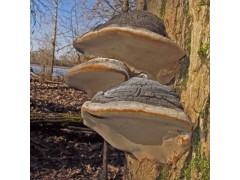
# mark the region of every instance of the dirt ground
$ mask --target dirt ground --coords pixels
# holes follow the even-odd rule
[[[93,132],[66,128],[42,127],[31,127],[31,162],[30,169],[31,179],[63,179],[101,179],[102,171],[102,152],[103,140],[100,136]],[[124,153],[113,148],[109,144],[109,159],[108,172],[109,179],[122,179],[124,172]]]
[[[101,179],[102,173],[102,161],[103,139],[96,133],[85,127],[56,126],[53,124],[30,123],[31,127],[30,134],[31,143],[30,141],[30,179],[49,180],[55,179],[60,180],[66,180],[79,179],[83,180],[94,179]],[[37,76],[31,76],[31,93],[30,99],[31,113],[59,113],[80,114],[80,110],[81,106],[88,98],[85,93],[68,87],[63,83],[61,79],[48,80],[45,78]],[[124,153],[114,148],[109,145],[108,179],[122,179],[124,174],[124,159],[125,161]]]

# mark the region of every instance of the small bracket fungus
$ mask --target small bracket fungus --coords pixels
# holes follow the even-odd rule
[[[90,97],[92,97],[98,92],[102,90],[105,90],[119,84],[124,81],[128,80],[129,78],[129,71],[127,67],[121,62],[117,60],[113,59],[103,58],[96,58],[94,59],[89,61],[73,67],[73,68],[69,70],[69,71],[64,77],[65,82],[70,86],[83,91],[87,93]]]
[[[77,50],[81,52],[103,57],[114,58],[122,61],[132,67],[136,68],[136,72],[144,72],[148,74],[150,78],[164,84],[169,83],[174,76],[178,68],[180,59],[185,56],[185,52],[175,43],[168,38],[167,35],[164,24],[157,16],[145,11],[138,10],[136,11],[119,14],[104,24],[100,25],[90,32],[75,40],[73,45]]]
[[[132,153],[138,160],[147,158],[163,164],[174,164],[191,145],[191,133],[192,125],[190,120],[183,110],[176,93],[169,87],[161,84],[155,81],[139,77],[134,77],[109,90],[99,92],[93,97],[91,101],[85,102],[82,108],[82,116],[84,120],[84,124],[97,132],[109,143],[114,147],[123,151]]]

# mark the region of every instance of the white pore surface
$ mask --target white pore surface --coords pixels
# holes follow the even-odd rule
[[[155,114],[147,113],[147,108],[145,112],[140,112],[136,107],[135,111],[127,111],[126,103],[130,104],[129,107],[135,102],[119,102],[125,104],[125,109],[122,109],[122,113],[117,107],[116,109],[113,102],[108,105],[108,111],[105,104],[86,102],[82,108],[82,116],[84,120],[84,124],[97,132],[108,142],[114,147],[123,151],[130,152],[138,159],[148,158],[160,163],[167,164],[171,164],[177,161],[178,158],[190,147],[191,137],[191,123],[186,123],[189,119],[181,120]]]
[[[121,83],[126,80],[126,76],[123,74],[113,71],[105,71],[97,70],[99,71],[91,70],[93,71],[88,71],[82,72],[80,71],[69,76],[65,76],[65,82],[71,87],[73,87],[79,90],[81,90],[85,92],[89,95],[90,98],[94,96],[97,92],[104,90],[105,90],[114,86]]]
[[[108,27],[100,30],[88,33],[82,37],[75,40],[74,45],[75,48],[83,49],[86,52],[98,56],[118,59],[134,67],[139,71],[147,73],[150,77],[152,79],[164,84],[168,83],[174,76],[177,70],[179,65],[179,60],[186,54],[177,44],[173,42],[169,39],[155,33],[147,31],[124,27]]]
[[[87,93],[90,97],[93,97],[96,93],[100,91],[105,90],[121,83],[124,81],[129,79],[128,68],[120,61],[114,59],[102,58],[96,58],[94,59],[93,59],[75,66],[68,71],[69,72],[64,75],[64,79],[66,83],[70,86],[83,91]]]

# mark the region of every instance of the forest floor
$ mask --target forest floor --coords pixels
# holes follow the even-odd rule
[[[48,79],[42,76],[37,76],[31,73],[30,85],[31,83],[30,99],[31,119],[30,123],[31,127],[30,132],[30,179],[55,179],[59,180],[70,179],[101,179],[102,173],[102,161],[103,139],[95,132],[84,126],[80,114],[80,109],[82,104],[89,99],[85,93],[68,87],[63,82],[63,78]],[[124,153],[114,148],[109,145],[108,179],[122,179],[124,172]]]

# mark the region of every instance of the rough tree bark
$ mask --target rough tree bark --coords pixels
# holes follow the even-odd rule
[[[153,171],[158,171],[160,177],[150,177],[147,179],[210,179],[210,75],[210,45],[209,47],[210,39],[209,17],[210,15],[210,0],[148,0],[146,3],[146,10],[158,16],[163,19],[168,33],[169,37],[183,48],[187,52],[188,56],[183,59],[178,73],[176,76],[174,87],[180,96],[180,100],[183,106],[185,111],[189,116],[194,126],[193,133],[192,146],[190,150],[185,153],[175,165],[171,166],[161,166],[160,168],[156,168],[150,164]],[[129,179],[139,179],[139,174],[143,174],[150,171],[145,166],[131,157],[127,157],[127,162],[131,175]],[[138,0],[138,4],[143,1]]]

